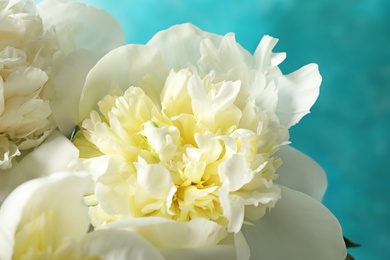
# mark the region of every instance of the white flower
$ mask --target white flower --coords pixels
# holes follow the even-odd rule
[[[90,177],[87,173],[75,172],[59,172],[47,177],[26,182],[14,190],[5,201],[0,210],[0,256],[1,260],[18,259],[110,259],[114,260],[123,259],[163,259],[161,253],[144,239],[135,233],[112,229],[108,230],[94,231],[87,234],[89,227],[88,210],[82,199],[84,193],[90,189]]]
[[[46,143],[57,143],[56,139],[62,144],[68,142],[54,133],[51,139],[49,136],[57,126],[68,137],[78,120],[78,107],[81,90],[88,72],[98,59],[110,50],[124,43],[124,35],[119,25],[115,19],[102,11],[87,5],[78,3],[70,3],[59,0],[44,0],[37,6],[30,0],[0,1],[0,139],[0,204],[11,190],[26,180],[50,174],[54,170],[65,170],[68,161],[74,154],[66,144],[63,151],[59,151],[60,148],[51,150],[52,145],[46,145],[47,148],[32,150],[46,140],[50,139]],[[55,156],[62,156],[63,160],[58,160]]]
[[[344,259],[346,252],[339,223],[320,202],[326,184],[323,171],[311,160],[288,146],[288,128],[296,123],[308,112],[318,96],[321,77],[316,64],[310,64],[289,75],[283,75],[277,66],[286,55],[271,53],[277,40],[267,36],[263,38],[253,56],[236,43],[233,33],[221,36],[204,32],[189,24],[183,24],[158,33],[146,46],[128,45],[117,49],[104,56],[89,73],[81,96],[80,117],[83,121],[74,143],[80,150],[80,159],[76,167],[91,172],[95,183],[94,194],[86,197],[94,227],[126,226],[142,235],[160,248],[160,242],[153,241],[154,236],[134,228],[141,221],[143,227],[154,229],[153,222],[156,217],[173,221],[172,231],[180,230],[179,226],[198,221],[214,223],[214,232],[222,228],[239,236],[244,221],[253,222],[253,226],[243,228],[254,258],[275,259]],[[238,259],[248,259],[244,243],[234,242]],[[222,245],[225,238],[231,240],[224,236],[203,245]],[[178,231],[183,239],[184,248],[194,241]],[[170,243],[164,247],[174,248],[176,243]],[[286,157],[283,168],[277,169]]]
[[[0,148],[0,170],[5,170],[10,168],[16,163],[17,157],[42,143],[58,125],[64,133],[68,134],[76,121],[77,106],[73,106],[68,113],[64,113],[64,106],[72,107],[70,103],[77,103],[86,74],[96,61],[111,49],[124,43],[123,33],[115,20],[103,12],[88,6],[76,3],[67,3],[60,0],[45,0],[37,8],[32,0],[7,0],[0,3]]]

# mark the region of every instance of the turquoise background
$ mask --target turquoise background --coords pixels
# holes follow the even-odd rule
[[[102,8],[117,18],[124,28],[128,43],[145,43],[157,32],[178,23],[191,22],[204,30],[222,34],[235,31],[237,41],[253,53],[262,35],[267,34],[280,39],[275,51],[287,51],[287,58],[281,67],[286,74],[310,62],[318,63],[323,79],[320,96],[311,113],[291,129],[291,138],[293,145],[312,157],[324,167],[328,174],[329,186],[324,203],[339,219],[343,227],[345,235],[354,241],[362,244],[361,248],[349,250],[358,259],[390,259],[390,209],[389,205],[390,175],[387,166],[390,155],[390,0],[261,0],[257,1],[249,0],[214,1],[198,0],[187,1],[179,0],[124,0],[120,1],[96,0],[84,0],[86,2]]]

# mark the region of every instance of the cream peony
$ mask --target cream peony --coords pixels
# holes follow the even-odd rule
[[[44,0],[37,7],[32,0],[9,0],[0,2],[0,204],[9,191],[21,183],[29,179],[40,176],[27,173],[23,170],[26,164],[22,162],[32,150],[46,140],[57,126],[62,133],[69,136],[78,119],[78,106],[81,90],[87,73],[97,60],[110,50],[124,43],[124,35],[116,20],[104,12],[93,7],[78,3],[70,3],[59,0]]]
[[[95,184],[94,193],[86,197],[92,223],[96,228],[119,227],[134,230],[159,248],[178,249],[196,248],[203,254],[208,255],[199,247],[231,245],[238,259],[249,259],[243,234],[247,239],[253,259],[344,259],[346,254],[340,226],[337,220],[320,202],[326,186],[326,180],[322,169],[309,158],[288,146],[288,128],[296,123],[308,112],[318,96],[321,77],[316,64],[310,64],[289,75],[283,75],[278,67],[285,57],[283,53],[275,54],[271,52],[277,40],[268,36],[263,37],[253,56],[236,43],[233,33],[221,36],[204,32],[190,24],[182,24],[159,33],[146,45],[127,45],[114,50],[101,59],[89,73],[82,93],[80,107],[80,130],[72,141],[80,151],[80,158],[74,167],[91,173]],[[218,236],[205,235],[200,244],[183,230],[190,230],[196,222],[210,234],[222,234]],[[155,234],[168,222],[171,230],[180,237],[172,241],[166,233],[160,237]]]
[[[12,167],[19,156],[42,143],[58,125],[66,132],[72,127],[68,119],[64,117],[63,106],[67,101],[77,103],[86,73],[99,58],[113,48],[124,43],[124,38],[120,28],[114,19],[101,11],[85,5],[76,3],[67,3],[60,0],[44,0],[37,8],[32,0],[8,0],[0,2],[0,170],[8,169]],[[68,111],[67,117],[75,116],[76,108],[73,113]],[[84,44],[87,40],[94,44]],[[107,26],[99,26],[105,22]],[[104,37],[113,36],[109,40]],[[73,124],[77,121],[73,118]]]
[[[57,172],[48,177],[37,179],[24,183],[13,191],[5,201],[0,210],[0,260],[21,259],[108,259],[116,260],[137,259],[163,259],[161,253],[143,238],[134,233],[112,229],[87,233],[89,227],[88,210],[82,199],[84,193],[90,189],[91,180],[88,174],[80,172]]]

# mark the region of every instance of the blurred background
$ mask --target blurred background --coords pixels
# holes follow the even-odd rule
[[[204,30],[220,34],[235,32],[237,41],[253,53],[262,35],[267,34],[280,39],[275,51],[287,52],[287,58],[281,66],[284,73],[289,73],[308,63],[318,63],[323,79],[320,96],[311,113],[291,129],[291,141],[294,146],[309,155],[322,165],[327,172],[329,187],[323,203],[336,215],[341,222],[345,236],[363,246],[349,251],[357,259],[390,259],[390,172],[387,167],[390,156],[390,1],[386,0],[233,0],[218,1],[196,0],[189,1],[177,0],[84,0],[83,2],[102,8],[117,18],[125,30],[128,43],[145,43],[157,32],[178,23],[191,22]]]

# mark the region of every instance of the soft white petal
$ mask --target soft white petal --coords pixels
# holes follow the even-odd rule
[[[67,169],[70,162],[78,158],[78,150],[69,140],[57,131],[55,131],[47,140],[34,150],[28,154],[17,164],[16,164],[11,168],[0,172],[0,204],[5,198],[15,187],[28,180],[48,175],[53,172],[65,170]]]
[[[242,114],[240,110],[233,104],[240,90],[241,83],[238,81],[232,82],[230,81],[222,83],[219,89],[217,88],[207,91],[203,83],[198,75],[193,75],[190,79],[188,85],[188,92],[191,99],[191,104],[193,113],[200,122],[208,127],[210,131],[225,130],[230,126],[237,126]]]
[[[164,258],[157,249],[142,237],[133,232],[122,230],[109,229],[105,230],[100,230],[94,231],[86,235],[82,242],[84,256],[99,256],[99,259],[104,260],[126,260],[130,259],[145,260],[159,260]]]
[[[229,192],[233,192],[238,190],[245,184],[252,180],[254,174],[252,170],[248,166],[244,154],[240,153],[238,154],[234,154],[227,160],[222,162],[219,167],[219,172],[222,182],[229,187]]]
[[[83,50],[77,50],[68,55],[61,60],[53,73],[51,80],[49,82],[55,89],[55,96],[51,105],[53,115],[58,127],[63,134],[69,137],[78,121],[78,111],[81,93],[86,77],[89,71],[98,60],[98,57],[89,51]]]
[[[239,232],[234,234],[234,241],[236,252],[236,254],[237,260],[245,260],[250,259],[250,249],[248,244],[242,232],[241,231]]]
[[[152,47],[140,45],[127,45],[118,48],[110,52],[105,56],[92,68],[87,77],[81,96],[79,118],[81,120],[87,117],[91,111],[95,108],[97,103],[108,93],[113,83],[117,83],[119,87],[125,90],[131,86],[141,86],[147,95],[155,101],[158,101],[168,73],[168,70],[162,60],[159,51]]]
[[[282,125],[289,127],[298,123],[303,116],[309,113],[319,94],[319,90],[322,78],[319,72],[317,64],[309,64],[292,73],[285,76],[278,77],[274,79],[279,92],[278,101],[276,112]]]
[[[210,39],[206,39],[201,42],[200,45],[201,58],[199,59],[198,64],[202,72],[206,74],[211,71],[215,71],[219,74],[229,73],[232,70],[239,68],[248,69],[252,67],[254,62],[251,54],[236,42],[235,36],[233,33],[229,33],[223,37],[219,45],[215,45]]]
[[[171,68],[186,68],[188,64],[196,64],[200,57],[200,42],[207,38],[218,47],[223,37],[222,36],[206,32],[201,30],[192,24],[186,23],[187,24],[176,25],[157,33],[146,45],[158,48],[162,55],[164,62]]]
[[[303,193],[281,186],[282,192],[282,198],[271,211],[253,225],[243,225],[243,232],[250,246],[252,259],[300,260],[305,259],[328,260],[344,260],[346,256],[346,250],[341,228],[339,223],[333,214],[324,206],[318,201]]]
[[[125,43],[125,39],[124,34],[117,20],[109,14],[90,5],[74,2],[68,2],[60,0],[47,0],[39,3],[37,7],[39,14],[42,18],[44,25],[46,29],[55,26],[56,31],[60,38],[61,47],[66,49],[69,39],[73,39],[76,48],[89,50],[93,52],[99,57],[101,57],[109,51]]]
[[[183,260],[181,259],[190,260],[200,260],[198,259],[207,260],[214,260],[218,259],[229,260],[245,260],[242,258],[236,258],[236,254],[234,245],[218,245],[214,246],[210,246],[197,248],[176,248],[172,249],[170,248],[166,248],[160,249],[161,253],[165,256],[166,259],[173,260]]]
[[[309,157],[291,146],[284,146],[275,154],[281,158],[283,163],[277,170],[279,177],[275,182],[282,185],[304,193],[320,201],[321,201],[325,193],[327,186],[327,182],[326,175],[322,167]]]
[[[47,81],[48,77],[46,73],[40,69],[31,67],[26,68],[20,68],[12,73],[7,79],[7,80],[4,84],[4,95],[5,99],[10,98],[17,96],[22,96],[32,98],[37,96],[40,90]]]
[[[190,260],[196,260],[200,259],[207,260],[221,259],[228,260],[250,260],[250,250],[248,245],[241,231],[235,234],[231,234],[217,245],[206,246],[202,247],[194,248],[160,248],[160,252],[169,260],[179,260],[183,259]]]
[[[255,51],[254,55],[255,63],[255,68],[261,71],[265,71],[275,66],[278,66],[286,57],[286,53],[272,53],[272,49],[274,48],[278,41],[279,40],[270,36],[266,35],[261,39],[261,40]]]
[[[229,235],[228,234],[225,228],[212,221],[201,218],[193,219],[188,222],[177,222],[165,218],[155,217],[147,217],[143,218],[136,218],[114,222],[106,225],[106,227],[122,228],[126,228],[135,232],[141,235],[150,242],[156,246],[162,248],[193,248],[216,245]]]
[[[138,183],[147,194],[152,197],[156,199],[163,199],[169,202],[171,201],[173,196],[176,191],[176,188],[172,180],[170,172],[164,167],[158,164],[151,164],[133,163],[137,169],[137,175]]]
[[[0,259],[10,259],[12,254],[15,241],[14,239],[15,233],[21,220],[32,217],[38,213],[48,210],[54,210],[56,215],[55,224],[55,229],[52,234],[60,241],[65,237],[72,238],[76,240],[81,239],[88,230],[89,223],[87,208],[83,202],[82,195],[90,189],[91,182],[89,174],[83,173],[59,172],[46,177],[29,181],[16,188],[6,199],[0,209],[0,243],[2,250],[0,250]]]

